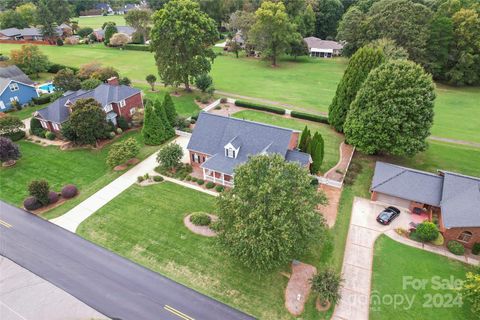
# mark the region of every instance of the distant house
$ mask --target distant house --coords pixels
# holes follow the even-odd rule
[[[0,30],[0,40],[23,40],[36,41],[40,41],[44,40],[43,36],[39,28],[27,28],[21,29],[13,28],[4,29]],[[56,32],[58,37],[63,37],[64,33],[63,29],[60,26],[56,28]]]
[[[117,12],[114,13],[119,14],[125,14],[132,10],[140,9],[141,7],[141,5],[137,4],[133,4],[130,3],[126,4],[122,7],[115,11]]]
[[[107,3],[97,3],[94,8],[102,13],[113,14],[114,12],[110,5]]]
[[[309,55],[312,57],[316,57],[329,58],[340,55],[343,48],[343,45],[339,42],[327,40],[322,40],[318,38],[314,37],[308,37],[304,39],[308,47]]]
[[[412,214],[426,214],[431,221],[437,221],[440,230],[447,241],[456,240],[462,243],[466,248],[472,248],[474,243],[480,242],[480,177],[473,177],[446,171],[440,171],[436,174],[421,171],[382,162],[377,162],[370,190],[372,191],[371,200],[409,209]]]
[[[119,85],[117,77],[115,77],[108,80],[108,83],[102,84],[95,89],[86,91],[82,90],[67,93],[46,107],[37,111],[34,115],[40,121],[43,128],[47,130],[56,132],[60,131],[63,123],[68,120],[71,110],[71,106],[79,99],[84,99],[93,98],[101,104],[106,114],[106,120],[112,122],[115,126],[117,123],[117,118],[121,116],[130,121],[132,117],[139,108],[143,108],[143,102],[140,90],[124,85]]]
[[[32,98],[39,96],[34,85],[34,82],[29,79],[18,67],[13,65],[14,66],[0,67],[0,112],[4,112],[14,108],[15,101],[22,105],[24,105],[30,102]]]
[[[260,154],[280,154],[287,161],[296,162],[305,167],[309,167],[311,160],[310,155],[297,150],[299,132],[292,130],[250,121],[216,115],[202,112],[199,116],[187,147],[191,164],[194,170],[201,170],[204,180],[211,181],[229,187],[233,186],[235,168],[247,161],[249,156]]]
[[[131,37],[136,30],[133,28],[129,26],[116,26],[118,34],[119,33],[124,33]],[[103,41],[105,36],[105,30],[103,29],[97,29],[93,32],[96,37],[97,41]]]

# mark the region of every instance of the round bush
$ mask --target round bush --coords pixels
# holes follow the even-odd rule
[[[161,182],[165,179],[161,176],[153,176],[153,180],[156,182]]]
[[[108,135],[109,138],[112,139],[116,136],[115,132],[111,131],[113,132],[109,132]]]
[[[208,226],[211,222],[211,218],[205,213],[201,212],[192,213],[189,219],[194,225],[201,226]]]
[[[224,190],[224,186],[220,185],[217,185],[215,188],[216,191],[219,192],[223,192]]]
[[[45,137],[50,140],[54,140],[56,137],[55,133],[48,131],[45,133]]]
[[[472,254],[477,255],[479,255],[480,253],[480,243],[478,242],[474,244],[472,248]]]
[[[123,130],[121,128],[117,128],[116,130],[117,134],[122,134]]]
[[[215,183],[214,183],[210,181],[211,182],[207,182],[206,184],[206,188],[208,189],[211,189],[215,187]]]
[[[23,203],[25,209],[31,211],[31,210],[35,210],[41,207],[42,206],[40,202],[34,197],[30,196],[25,199]]]
[[[77,187],[74,185],[70,184],[63,187],[61,193],[63,198],[69,199],[72,198],[77,195],[78,191]]]
[[[439,233],[437,238],[434,240],[430,242],[434,245],[440,246],[444,244],[444,238],[442,234],[440,233]]]
[[[428,221],[424,221],[418,225],[416,229],[416,233],[418,237],[421,241],[428,242],[437,239],[439,232],[437,226],[433,223]]]
[[[144,181],[146,179],[142,176],[138,176],[137,178],[137,182],[140,183]]]
[[[456,255],[464,255],[465,249],[463,245],[457,241],[453,240],[452,240],[447,243],[447,246],[450,252]]]
[[[54,192],[55,191],[50,191],[48,196],[49,204],[56,203],[59,199],[58,193]]]
[[[198,185],[203,185],[205,181],[203,179],[199,179],[196,181]]]
[[[192,179],[193,178],[189,175],[184,179],[187,181],[191,181]]]

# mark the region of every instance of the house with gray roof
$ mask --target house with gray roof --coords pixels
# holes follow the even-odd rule
[[[116,126],[118,117],[122,117],[129,121],[138,109],[143,107],[143,102],[141,94],[141,90],[124,85],[119,85],[117,77],[113,77],[106,83],[100,85],[96,88],[92,90],[85,90],[71,91],[67,92],[61,97],[46,107],[37,111],[34,115],[40,122],[43,128],[50,131],[57,132],[61,130],[62,124],[68,120],[70,115],[72,106],[80,99],[84,99],[93,98],[101,105],[106,115],[106,120],[111,122]]]
[[[314,57],[329,58],[340,55],[343,48],[342,44],[338,42],[329,40],[324,40],[314,37],[308,37],[303,39],[307,45],[310,57]]]
[[[246,162],[250,156],[261,154],[280,154],[287,161],[295,162],[300,165],[308,168],[312,161],[309,154],[296,150],[300,132],[293,130],[255,122],[201,112],[199,116],[187,147],[191,164],[194,169],[201,171],[205,180],[232,187],[236,167]]]
[[[372,200],[409,209],[413,214],[427,212],[429,220],[438,221],[439,228],[446,240],[457,240],[470,249],[474,243],[480,242],[480,177],[473,177],[447,171],[439,170],[437,174],[417,170],[383,162],[377,162],[371,186]]]
[[[12,28],[4,29],[0,30],[0,40],[20,40],[41,41],[44,39],[40,29],[33,27],[20,29],[16,28]],[[62,37],[64,33],[64,29],[59,26],[56,29],[56,33],[58,37]]]
[[[127,34],[130,38],[135,33],[136,29],[129,26],[116,26],[117,30],[117,33],[122,33]],[[103,41],[105,36],[105,30],[100,28],[101,29],[95,29],[94,32],[93,32],[96,37],[97,41]]]
[[[38,94],[33,81],[29,79],[27,75],[16,66],[12,65],[13,66],[0,67],[0,112],[5,112],[12,109],[18,105],[22,106],[29,103],[33,98],[38,97]]]

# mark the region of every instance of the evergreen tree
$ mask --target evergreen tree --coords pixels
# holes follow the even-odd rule
[[[163,142],[169,139],[175,135],[175,131],[174,128],[169,121],[168,118],[164,105],[157,99],[154,104],[155,106],[155,110],[165,129],[165,134],[163,138]]]
[[[154,109],[150,102],[145,108],[144,125],[143,123],[142,134],[145,144],[150,145],[160,145],[165,139],[166,134],[165,132],[165,128],[158,114]]]
[[[383,52],[379,49],[368,47],[363,47],[356,52],[349,61],[347,68],[337,88],[336,93],[329,108],[329,122],[337,131],[342,132],[344,123],[351,104],[360,88],[370,72],[372,70],[380,65],[385,60]]]
[[[306,125],[304,129],[302,132],[299,143],[298,147],[302,152],[306,152],[308,145],[311,139],[311,135],[310,131]]]
[[[324,154],[324,141],[322,136],[319,132],[315,132],[315,133],[310,143],[310,153],[313,162],[310,168],[312,174],[314,174],[318,173],[320,169],[323,162]]]
[[[173,101],[168,91],[165,95],[163,103],[163,107],[165,110],[167,117],[168,120],[171,126],[171,127],[175,127],[177,117],[178,117]]]
[[[411,156],[426,149],[427,145],[426,139],[430,134],[430,129],[433,123],[435,91],[435,87],[430,75],[425,72],[422,67],[410,61],[394,60],[385,63],[371,72],[368,76],[352,104],[344,125],[346,141],[367,154],[383,153],[402,156]]]

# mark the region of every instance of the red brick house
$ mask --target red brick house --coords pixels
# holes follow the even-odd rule
[[[377,162],[371,188],[371,199],[393,205],[409,209],[412,214],[427,214],[429,220],[436,221],[446,241],[456,240],[462,243],[465,247],[470,248],[476,243],[480,243],[480,178],[468,176],[446,171],[440,171],[436,174],[416,170],[382,162]]]
[[[115,77],[108,80],[108,83],[99,85],[97,88],[88,91],[80,90],[73,92],[68,92],[45,108],[38,110],[34,115],[41,123],[46,130],[57,132],[61,130],[62,123],[68,120],[71,111],[70,107],[79,99],[93,98],[101,104],[106,114],[106,119],[116,125],[118,116],[124,117],[127,121],[131,120],[132,116],[139,108],[143,108],[143,100],[140,90],[126,85],[119,85],[118,79]]]
[[[250,121],[227,117],[201,112],[197,121],[188,145],[190,163],[194,169],[202,172],[204,180],[211,181],[229,187],[233,186],[234,172],[235,168],[248,160],[248,156],[260,154],[280,154],[288,161],[296,162],[308,168],[312,161],[309,154],[296,150],[300,132],[292,130]]]

